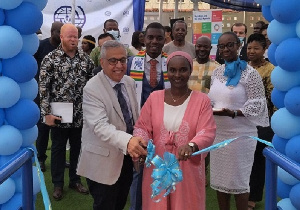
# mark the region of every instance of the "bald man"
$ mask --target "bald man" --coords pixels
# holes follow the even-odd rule
[[[64,24],[61,28],[60,36],[61,44],[58,48],[48,54],[42,61],[40,73],[40,82],[39,86],[40,96],[41,116],[44,120],[45,124],[51,127],[52,146],[51,149],[51,168],[52,182],[54,186],[53,198],[60,201],[63,197],[64,175],[66,155],[66,143],[69,138],[70,146],[69,187],[83,194],[89,194],[88,190],[81,184],[80,176],[76,175],[76,169],[81,146],[81,133],[83,124],[82,111],[82,96],[83,88],[89,79],[93,76],[92,72],[94,65],[92,61],[87,54],[78,49],[78,29],[72,24]],[[56,101],[60,103],[63,107],[70,106],[73,108],[72,120],[66,122],[66,118],[53,115],[53,107]]]
[[[206,37],[207,36],[202,36],[197,39],[195,46],[196,57],[193,62],[193,71],[191,75],[188,83],[189,87],[193,90],[202,91],[200,92],[208,93],[210,85],[210,78],[212,74],[212,71],[220,65],[220,64],[210,58],[210,52],[212,48],[210,38]]]

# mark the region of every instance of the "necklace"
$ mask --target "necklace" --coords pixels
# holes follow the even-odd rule
[[[176,99],[175,100],[172,94],[171,89],[170,91],[171,97],[174,103],[175,103],[182,98],[187,94],[189,89],[187,89],[186,93],[178,98]]]

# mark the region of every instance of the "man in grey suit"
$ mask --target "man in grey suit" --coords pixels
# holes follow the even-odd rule
[[[78,175],[86,177],[90,192],[94,199],[93,210],[119,210],[123,209],[126,203],[129,190],[132,180],[132,170],[133,166],[132,159],[148,154],[144,148],[148,145],[141,137],[132,137],[133,126],[137,119],[139,110],[135,90],[135,84],[133,79],[125,75],[127,67],[127,55],[125,47],[119,42],[114,40],[110,40],[105,42],[102,46],[100,54],[100,62],[103,70],[91,79],[87,83],[83,91],[83,113],[82,148],[77,170]]]

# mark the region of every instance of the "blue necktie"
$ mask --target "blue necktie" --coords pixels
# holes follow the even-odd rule
[[[126,125],[126,132],[130,134],[134,133],[133,132],[133,127],[127,104],[123,94],[121,90],[121,84],[116,84],[114,87],[114,88],[117,92],[117,95],[118,101],[120,105],[121,109]]]

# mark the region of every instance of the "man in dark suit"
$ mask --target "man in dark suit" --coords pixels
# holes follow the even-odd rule
[[[143,155],[147,155],[145,148],[148,144],[141,138],[132,136],[134,122],[137,121],[139,109],[135,93],[135,84],[133,79],[126,75],[127,63],[127,55],[125,47],[119,42],[115,40],[109,40],[102,45],[100,53],[100,62],[103,70],[91,79],[87,83],[83,90],[83,114],[82,149],[76,174],[86,177],[90,192],[94,199],[93,210],[122,210],[126,203],[129,190],[132,181],[133,165],[132,158],[138,158]]]
[[[236,24],[232,25],[231,30],[233,32],[237,35],[240,40],[241,46],[238,52],[239,54],[239,58],[246,61],[248,60],[247,55],[247,46],[246,41],[247,31],[247,27],[245,24],[241,23],[234,23]],[[220,56],[218,51],[217,49],[216,56],[216,61],[221,64],[223,64],[225,63],[223,59]]]

